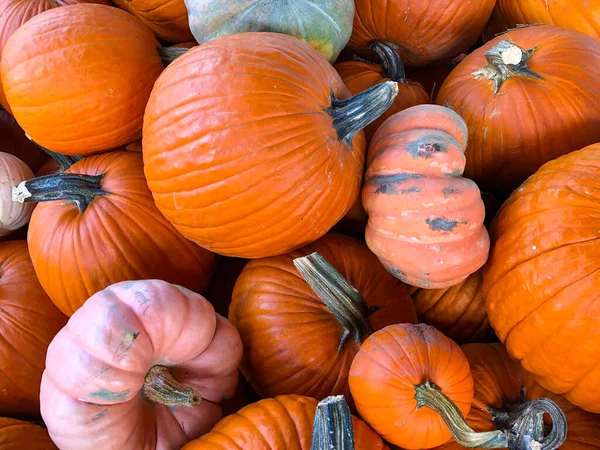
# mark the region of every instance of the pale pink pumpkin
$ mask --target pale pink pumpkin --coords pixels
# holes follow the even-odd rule
[[[41,385],[41,412],[51,437],[61,450],[77,449],[128,450],[176,450],[188,441],[209,431],[222,417],[221,400],[233,396],[238,380],[238,366],[241,360],[242,346],[238,332],[226,319],[215,313],[211,304],[203,297],[186,289],[157,279],[117,283],[93,295],[71,318],[50,344]],[[170,372],[172,379],[166,374],[166,383],[173,387],[170,391],[162,387],[151,389],[152,382],[160,384],[164,379],[156,376],[155,371]]]

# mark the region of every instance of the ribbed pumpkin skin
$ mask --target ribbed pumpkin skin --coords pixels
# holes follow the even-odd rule
[[[487,342],[495,336],[489,324],[482,292],[482,270],[479,270],[468,276],[463,282],[448,288],[434,289],[418,289],[411,294],[420,321],[434,327],[459,344],[463,344],[471,342]]]
[[[132,14],[142,21],[160,40],[171,43],[188,41],[193,40],[193,36],[190,30],[188,20],[188,12],[184,0],[115,0],[114,3],[119,7]]]
[[[0,333],[2,337],[0,344],[0,414],[35,418],[39,417],[39,391],[47,347],[55,335],[67,323],[67,318],[54,305],[43,290],[36,277],[25,241],[0,242]],[[0,448],[2,448],[2,433],[0,429]]]
[[[366,176],[361,199],[369,218],[365,236],[367,244],[390,273],[410,285],[434,289],[448,287],[459,283],[484,264],[488,256],[489,236],[483,224],[485,209],[479,190],[473,181],[461,177],[465,164],[464,150],[467,142],[467,132],[464,122],[454,111],[434,105],[419,105],[395,114],[378,129],[369,147]]]
[[[334,65],[335,68],[352,95],[355,95],[371,87],[391,80],[385,76],[382,66],[375,64],[371,64],[355,61],[345,61]],[[365,128],[365,136],[368,143],[377,130],[386,119],[398,112],[416,105],[430,103],[430,95],[426,92],[421,84],[408,80],[406,83],[398,83],[399,92],[393,104],[385,113],[372,123]]]
[[[106,173],[100,187],[111,195],[96,197],[82,214],[74,203],[57,201],[38,204],[31,219],[28,236],[28,243],[37,275],[49,296],[64,313],[70,316],[92,295],[112,284],[121,281],[157,278],[201,292],[207,287],[215,269],[215,256],[182,237],[156,209],[144,178],[141,153],[118,151],[86,158],[72,166],[65,172],[93,175]]]
[[[450,432],[440,416],[428,407],[418,409],[414,388],[429,380],[439,387],[456,405],[464,415],[468,414],[473,396],[473,381],[467,359],[454,342],[432,327],[425,325],[400,324],[389,326],[374,333],[362,345],[352,364],[349,377],[351,391],[361,417],[388,442],[407,449],[425,449],[440,445],[451,439]]]
[[[483,290],[490,322],[512,357],[544,387],[557,394],[563,394],[576,405],[591,412],[600,412],[600,346],[596,345],[600,337],[600,301],[597,293],[600,288],[600,261],[597,256],[600,251],[600,240],[598,240],[600,199],[600,144],[595,144],[547,163],[510,196],[493,221],[490,230],[494,243],[489,261],[485,268]]]
[[[408,65],[423,66],[439,60],[451,58],[468,49],[475,42],[487,23],[494,8],[495,0],[482,0],[469,2],[449,0],[434,0],[426,2],[419,0],[355,0],[356,8],[352,35],[348,44],[351,49],[364,53],[368,50],[368,45],[375,41],[388,41],[399,45],[398,51],[403,61]]]
[[[498,0],[496,8],[500,15],[501,19],[508,28],[513,28],[520,24],[543,24],[554,25],[579,31],[600,41],[600,2],[587,0]]]
[[[26,163],[35,174],[50,158],[46,153],[28,139],[25,134],[16,121],[6,110],[0,108],[0,151],[14,155]]]
[[[144,109],[154,83],[163,68],[157,49],[158,43],[148,28],[131,15],[117,8],[102,5],[78,4],[54,9],[41,13],[27,22],[14,33],[5,45],[2,55],[2,78],[6,97],[19,124],[35,142],[60,154],[86,155],[119,147],[137,139],[141,132]]]
[[[477,432],[495,430],[488,407],[503,410],[503,399],[513,403],[517,401],[522,386],[526,386],[526,399],[549,398],[557,403],[566,416],[568,426],[567,439],[561,446],[561,450],[591,450],[600,448],[600,438],[597,432],[600,427],[600,416],[588,413],[576,407],[562,397],[545,390],[529,377],[523,373],[517,362],[511,359],[502,344],[468,344],[461,347],[469,362],[474,382],[475,392],[471,409],[466,419],[468,424]],[[457,450],[466,448],[451,440],[435,450]]]
[[[235,285],[228,317],[240,332],[244,346],[244,357],[241,367],[242,372],[261,396],[268,397],[284,394],[306,395],[320,400],[330,395],[344,395],[350,404],[351,399],[347,378],[351,363],[361,344],[351,339],[338,351],[343,329],[339,322],[304,280],[294,266],[292,259],[318,252],[352,285],[360,292],[370,306],[382,306],[370,318],[371,327],[376,330],[391,324],[417,321],[412,302],[403,284],[388,274],[375,257],[361,241],[343,235],[329,234],[314,243],[285,255],[251,261],[245,266]]]
[[[46,430],[35,424],[9,418],[0,418],[0,450],[58,450],[50,438]]]
[[[310,46],[290,36],[265,32],[239,34],[217,39],[190,50],[167,67],[156,83],[146,109],[143,140],[144,170],[158,208],[183,235],[210,250],[228,256],[256,258],[282,254],[314,241],[326,233],[350,208],[357,198],[364,168],[365,134],[357,133],[351,147],[339,140],[331,116],[324,111],[331,103],[331,91],[342,100],[349,96],[348,91],[331,65]]]
[[[241,449],[256,450],[311,450],[312,429],[317,405],[317,400],[309,397],[294,395],[283,395],[273,398],[261,400],[245,407],[236,413],[223,419],[208,433],[197,439],[186,444],[181,450],[237,450]],[[388,450],[387,446],[383,443],[380,437],[361,420],[353,417],[355,444],[356,450]]]
[[[3,0],[0,4],[0,58],[4,47],[10,36],[25,22],[44,11],[58,7],[72,4],[85,3],[92,3],[110,5],[109,0]],[[0,78],[0,103],[6,110],[11,111],[6,99],[2,85],[1,76]]]
[[[600,91],[600,43],[576,31],[549,26],[537,26],[513,30],[492,40],[466,57],[446,79],[437,97],[437,103],[452,108],[464,118],[469,130],[469,144],[466,152],[467,160],[465,175],[477,182],[482,189],[510,192],[546,162],[564,154],[600,141],[600,101],[596,93]],[[509,39],[525,50],[536,49],[530,59],[529,68],[544,79],[535,79],[520,76],[509,78],[494,95],[494,83],[485,77],[476,80],[472,73],[487,66],[484,53],[503,39]],[[574,97],[578,99],[576,103],[571,102]],[[563,105],[556,109],[555,104]]]
[[[238,0],[234,2],[224,2],[220,0],[187,0],[191,29],[197,42],[201,44],[220,37],[243,32],[273,32],[293,36],[307,43],[318,51],[333,64],[351,36],[354,13],[354,0],[306,0],[296,3],[285,0]]]
[[[157,280],[142,280],[115,284],[91,297],[70,319],[49,346],[40,392],[42,416],[55,443],[63,450],[179,450],[184,443],[209,431],[222,417],[221,401],[235,393],[242,348],[238,333],[228,321],[216,314],[208,301],[200,295],[181,287]],[[148,370],[156,364],[168,367],[172,376],[181,384],[196,390],[204,400],[196,407],[170,407],[150,401],[141,390]]]

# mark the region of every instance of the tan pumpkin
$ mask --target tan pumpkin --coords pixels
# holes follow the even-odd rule
[[[24,181],[33,178],[33,174],[30,168],[22,161],[18,158],[8,153],[0,152],[0,236],[5,236],[22,227],[28,223],[34,208],[36,204],[25,204],[12,201],[12,188]]]

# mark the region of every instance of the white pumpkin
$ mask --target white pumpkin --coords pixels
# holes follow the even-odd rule
[[[21,203],[13,202],[12,197],[12,188],[18,185],[23,181],[33,178],[34,176],[30,168],[22,161],[18,158],[8,153],[0,152],[0,236],[5,236],[27,224],[35,207],[35,203]]]

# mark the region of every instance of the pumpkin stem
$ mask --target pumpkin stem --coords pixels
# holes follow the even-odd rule
[[[184,54],[189,50],[189,48],[181,47],[168,47],[158,46],[157,50],[162,61],[165,67],[172,63],[175,59]]]
[[[371,87],[364,91],[345,100],[338,100],[332,92],[331,97],[331,105],[326,111],[331,117],[333,121],[333,126],[337,132],[338,139],[345,142],[351,147],[352,141],[355,135],[361,130],[377,119],[392,105],[398,93],[398,84],[394,81],[388,81]]]
[[[54,152],[42,146],[36,142],[27,134],[25,135],[31,142],[50,156],[59,166],[59,172],[63,172],[70,168],[73,164],[83,159],[83,156],[76,156],[66,155]]]
[[[542,76],[530,70],[528,66],[528,61],[537,48],[525,50],[509,40],[502,40],[484,54],[489,65],[472,73],[476,79],[487,78],[494,82],[494,93],[498,93],[503,83],[512,77],[519,76],[529,78],[543,79]]]
[[[358,290],[351,285],[346,279],[317,252],[310,255],[294,259],[293,263],[304,279],[335,317],[343,328],[342,338],[337,349],[341,350],[350,338],[361,344],[366,337],[374,332],[369,322],[369,316],[379,308],[370,308]]]
[[[330,449],[341,450],[355,450],[353,426],[351,414],[343,395],[338,396],[330,396],[319,402],[316,410],[313,428],[313,434],[310,450],[316,450]]]
[[[398,54],[393,47],[393,46],[386,42],[376,42],[370,45],[370,49],[377,53],[381,61],[385,77],[399,83],[405,84],[407,83],[405,71],[405,68]]]
[[[70,173],[59,173],[35,178],[21,182],[18,186],[13,187],[12,196],[12,200],[19,203],[30,202],[39,202],[60,200],[64,200],[75,203],[82,213],[97,196],[109,195],[101,189],[101,181],[105,175],[89,175]]]
[[[198,392],[191,388],[184,386],[177,382],[166,366],[155,365],[150,369],[146,375],[144,384],[142,388],[142,393],[152,402],[171,407],[196,407],[200,405],[202,400],[201,396]]]

